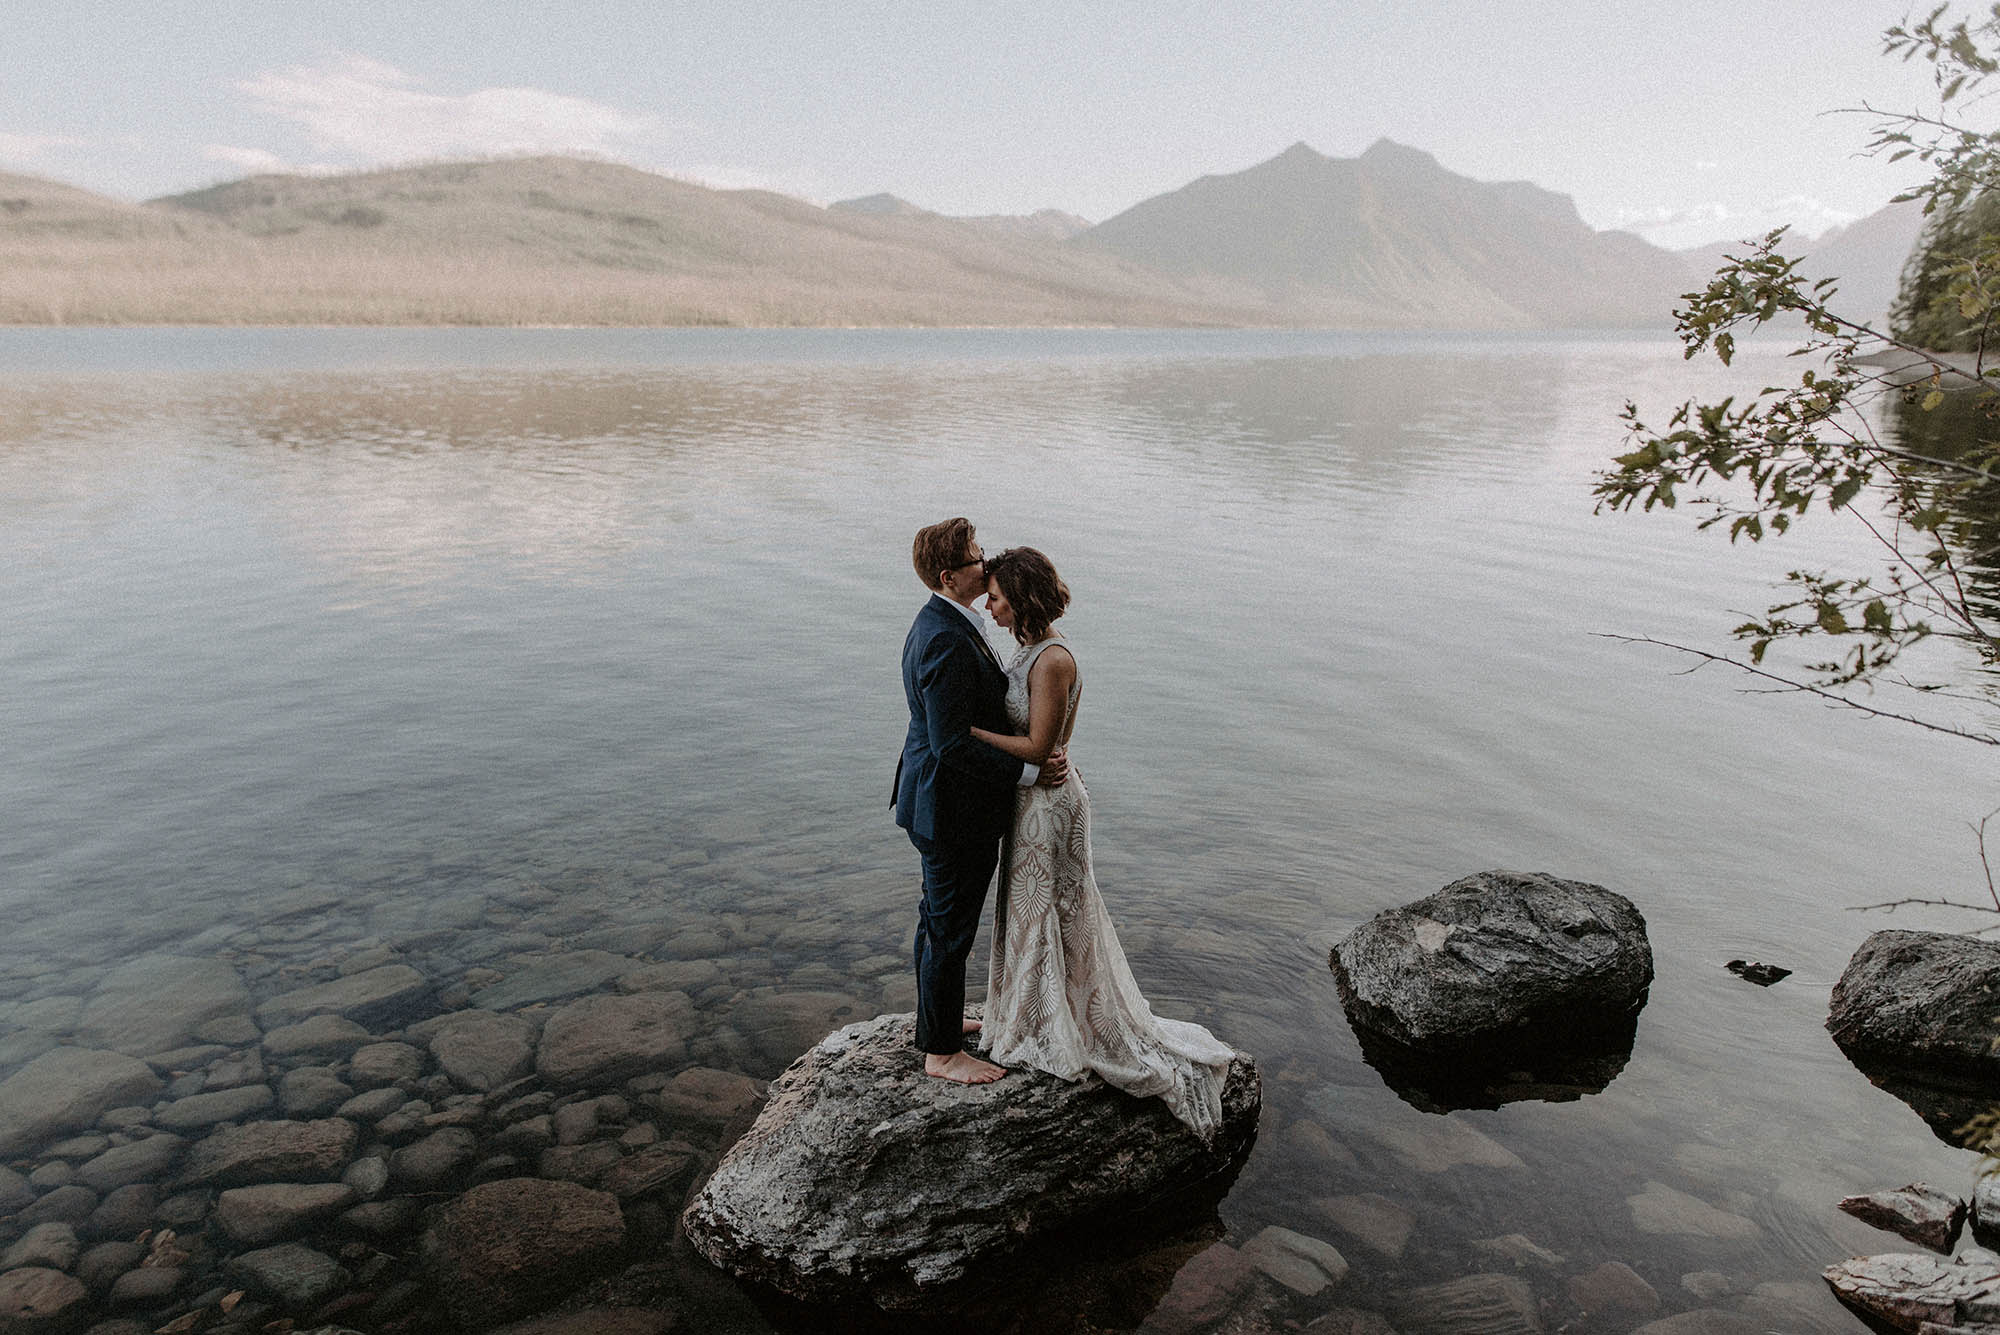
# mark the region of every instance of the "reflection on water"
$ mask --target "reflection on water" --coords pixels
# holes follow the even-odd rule
[[[1638,1027],[1636,1014],[1629,1023],[1588,1043],[1551,1045],[1488,1055],[1456,1053],[1445,1059],[1410,1049],[1364,1027],[1353,1025],[1361,1056],[1406,1103],[1425,1112],[1443,1114],[1459,1109],[1495,1109],[1521,1101],[1566,1102],[1602,1092],[1629,1062]]]
[[[1219,1212],[1233,1245],[1274,1224],[1331,1241],[1353,1265],[1338,1302],[1390,1311],[1412,1288],[1477,1271],[1517,1271],[1560,1308],[1567,1278],[1615,1259],[1640,1272],[1669,1311],[1724,1305],[1788,1330],[1852,1328],[1815,1279],[1819,1266],[1884,1239],[1832,1209],[1839,1196],[1916,1179],[1965,1183],[1974,1163],[1849,1067],[1822,1031],[1829,985],[1874,920],[1841,909],[1964,882],[1985,774],[1946,749],[1734,687],[1594,633],[1653,633],[1712,645],[1782,570],[1840,550],[1837,532],[1799,534],[1804,552],[1731,551],[1662,516],[1591,517],[1588,475],[1615,447],[1618,404],[1681,398],[1698,375],[1668,342],[1463,341],[1300,334],[728,335],[683,331],[506,340],[403,332],[372,362],[336,334],[317,363],[306,330],[264,359],[252,334],[6,332],[0,374],[1,677],[0,1062],[32,1056],[112,964],[153,950],[226,954],[257,990],[386,947],[444,983],[563,950],[688,962],[703,1063],[768,1075],[840,1014],[906,1008],[916,864],[883,799],[903,725],[894,651],[921,596],[903,555],[918,525],[967,512],[989,548],[1027,542],[1049,551],[1077,596],[1065,626],[1092,686],[1074,746],[1094,792],[1097,872],[1140,981],[1162,1012],[1199,1021],[1261,1059],[1267,1102],[1259,1146]],[[1659,973],[1626,1061],[1584,1096],[1430,1113],[1385,1086],[1342,1018],[1325,951],[1367,916],[1492,865],[1544,870],[1616,888],[1645,912]],[[718,1329],[769,1324],[734,1289],[689,1271],[669,1287]],[[1759,992],[1718,967],[1730,957],[1783,959],[1795,976]],[[1309,1320],[1335,1299],[1283,1298],[1277,1318]],[[1776,379],[1775,359],[1747,349],[1733,375]],[[1721,1273],[1724,1298],[1698,1298],[1682,1275]],[[1128,1326],[1150,1297],[1101,1317]]]
[[[1943,531],[1966,574],[1968,600],[1988,621],[2000,619],[2000,482],[1990,477],[1971,477],[1944,467],[1910,469],[1906,491],[1907,512],[1935,506],[1950,515]],[[1929,412],[1922,408],[1923,398],[1916,390],[1892,398],[1888,419],[1896,442],[1912,452],[1932,459],[1963,463],[1981,461],[1990,466],[1996,444],[2000,444],[2000,401],[1987,391],[1947,393]]]

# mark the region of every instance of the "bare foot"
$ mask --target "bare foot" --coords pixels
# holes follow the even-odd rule
[[[927,1054],[924,1069],[927,1076],[970,1085],[992,1083],[1006,1074],[1005,1069],[964,1052],[950,1054]]]
[[[967,1034],[980,1032],[983,1028],[983,1021],[979,1019],[963,1019],[962,1024],[962,1033]]]

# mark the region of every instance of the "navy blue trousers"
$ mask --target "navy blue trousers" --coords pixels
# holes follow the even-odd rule
[[[999,837],[960,843],[934,841],[909,833],[922,859],[923,891],[914,943],[917,996],[916,1043],[927,1054],[950,1054],[962,1051],[966,964],[999,855]]]

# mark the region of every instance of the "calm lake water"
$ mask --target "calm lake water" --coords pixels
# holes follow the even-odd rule
[[[538,928],[553,946],[608,929],[712,930],[728,983],[696,999],[719,1027],[743,990],[772,985],[847,993],[866,1011],[906,1008],[917,860],[886,808],[904,718],[897,653],[922,591],[906,558],[916,527],[967,513],[987,550],[1027,543],[1049,552],[1076,595],[1065,625],[1088,685],[1072,752],[1095,801],[1098,875],[1141,982],[1160,1011],[1199,1020],[1261,1060],[1267,1096],[1259,1145],[1220,1212],[1235,1242],[1275,1223],[1333,1241],[1354,1267],[1333,1301],[1386,1309],[1413,1286],[1513,1266],[1481,1241],[1521,1233],[1563,1260],[1521,1272],[1556,1305],[1569,1275],[1625,1261],[1660,1292],[1659,1311],[1732,1307],[1785,1331],[1860,1329],[1824,1292],[1817,1271],[1852,1252],[1908,1249],[1833,1209],[1840,1195],[1921,1180],[1968,1192],[1977,1165],[1847,1064],[1822,1029],[1831,984],[1866,933],[1888,926],[1964,929],[1962,917],[1849,912],[1854,904],[1982,890],[1970,822],[2000,800],[1980,748],[1782,698],[1600,633],[1649,634],[1715,648],[1785,569],[1860,548],[1830,527],[1791,551],[1734,550],[1683,515],[1592,516],[1591,474],[1618,446],[1617,410],[1794,375],[1773,349],[1749,348],[1733,372],[1682,361],[1672,341],[1292,333],[0,330],[0,1001],[81,995],[110,964],[146,952],[258,948],[269,967],[380,941],[444,979],[530,946],[481,918],[487,898],[527,885],[561,894]],[[1368,916],[1490,867],[1546,871],[1615,888],[1646,915],[1658,973],[1629,1064],[1601,1094],[1435,1116],[1404,1103],[1360,1057],[1325,961],[1329,946]],[[1352,1229],[1357,1196],[1414,1220],[1403,1243]],[[287,945],[256,926],[306,895],[319,935]],[[1722,970],[1739,955],[1796,970],[1767,991]],[[1681,1280],[1694,1271],[1726,1276],[1726,1296],[1701,1300]],[[1724,1227],[1664,1188],[1750,1223]]]

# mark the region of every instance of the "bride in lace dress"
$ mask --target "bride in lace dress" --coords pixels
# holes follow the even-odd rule
[[[1090,796],[1073,764],[1069,779],[1057,787],[1019,787],[1013,824],[1002,851],[983,1039],[993,1060],[1041,1070],[1073,1082],[1092,1072],[1133,1096],[1161,1096],[1173,1114],[1204,1139],[1212,1139],[1221,1121],[1221,1093],[1233,1051],[1197,1024],[1156,1017],[1139,991],[1091,872]],[[1055,748],[1068,746],[1082,687],[1074,654],[1052,625],[1068,605],[1069,591],[1042,552],[1017,547],[987,560],[988,613],[1021,644],[1008,669],[1007,710],[1018,737],[972,729],[978,739],[1031,763],[1043,763]]]

